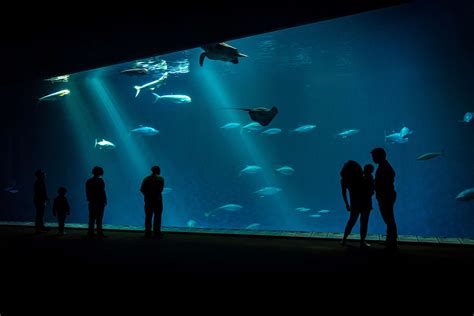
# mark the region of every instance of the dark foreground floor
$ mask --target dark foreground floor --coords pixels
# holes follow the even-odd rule
[[[55,230],[36,236],[29,227],[0,227],[1,283],[0,314],[3,305],[8,307],[11,314],[19,314],[22,309],[63,300],[76,308],[92,297],[99,305],[115,308],[129,304],[132,296],[151,295],[155,303],[168,298],[182,303],[171,305],[175,308],[198,307],[189,301],[190,296],[200,302],[201,307],[218,303],[218,296],[234,303],[225,307],[233,310],[250,299],[257,301],[270,292],[274,298],[268,308],[279,306],[282,297],[301,298],[301,302],[315,304],[315,310],[328,297],[334,299],[342,298],[341,305],[345,305],[345,298],[364,298],[362,302],[386,302],[386,309],[394,308],[393,303],[402,304],[408,300],[426,298],[427,307],[442,304],[461,307],[473,307],[474,265],[474,246],[401,244],[398,254],[387,253],[382,245],[375,244],[367,251],[361,251],[355,241],[344,248],[335,240],[326,240],[169,233],[161,240],[144,239],[142,233],[109,231],[103,240],[87,239],[84,230],[69,230],[66,236],[56,238]],[[144,299],[141,306],[147,306],[151,301]]]

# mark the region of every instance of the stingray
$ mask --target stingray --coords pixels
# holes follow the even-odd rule
[[[274,106],[270,109],[262,107],[250,109],[251,108],[223,108],[226,109],[232,109],[246,111],[248,112],[252,120],[259,123],[260,125],[265,126],[269,124],[271,122],[278,112],[278,108]]]

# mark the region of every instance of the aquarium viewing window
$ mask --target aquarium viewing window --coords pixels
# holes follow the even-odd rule
[[[32,132],[26,137],[20,128],[7,136],[9,155],[5,162],[9,171],[2,176],[3,186],[1,221],[29,221],[33,220],[32,189],[34,169],[46,170],[46,184],[51,200],[59,186],[67,186],[71,212],[68,223],[87,223],[88,216],[84,185],[95,165],[103,167],[108,199],[104,217],[105,224],[143,227],[144,213],[140,184],[153,165],[159,165],[165,180],[163,226],[181,228],[230,229],[257,231],[343,232],[348,216],[341,194],[340,171],[346,161],[355,160],[362,166],[373,162],[370,152],[374,147],[383,147],[395,172],[395,215],[400,235],[474,237],[474,146],[473,93],[471,88],[472,52],[464,54],[462,38],[453,39],[450,32],[437,32],[437,25],[454,28],[451,20],[435,8],[430,15],[416,15],[431,4],[412,3],[229,41],[73,74],[61,74],[38,83],[38,93],[31,104]],[[386,234],[375,196],[369,222],[369,234]],[[50,204],[46,210],[46,221],[53,222]]]

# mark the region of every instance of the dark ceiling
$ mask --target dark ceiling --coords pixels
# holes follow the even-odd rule
[[[36,14],[17,16],[6,18],[11,12],[4,11],[0,24],[1,44],[1,53],[3,73],[0,77],[0,85],[30,81],[109,65],[199,46],[204,43],[223,41],[309,23],[367,11],[408,2],[397,0],[360,0],[356,1],[322,1],[303,6],[293,1],[281,2],[272,6],[242,6],[237,2],[235,7],[231,7],[229,2],[223,2],[223,6],[202,7],[185,5],[183,1],[176,5],[149,5],[130,2],[127,6],[110,3],[110,7],[104,6],[97,8],[87,4],[68,3],[64,8],[29,8],[29,11],[42,10]]]

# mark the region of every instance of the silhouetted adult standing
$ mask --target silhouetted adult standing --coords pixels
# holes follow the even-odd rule
[[[46,188],[45,179],[46,174],[43,170],[39,169],[35,172],[36,180],[34,186],[34,198],[33,198],[36,211],[35,222],[35,229],[36,233],[46,232],[47,230],[44,224],[44,219],[45,207],[46,203],[49,199]]]
[[[140,190],[144,196],[145,208],[145,237],[152,237],[151,229],[153,216],[154,216],[153,225],[153,232],[155,237],[160,238],[162,237],[161,228],[162,212],[163,210],[162,193],[164,186],[164,178],[160,174],[160,166],[154,166],[151,168],[152,174],[144,178]]]
[[[371,151],[373,161],[378,165],[375,176],[375,192],[381,214],[384,221],[387,227],[386,240],[386,246],[390,249],[397,249],[397,228],[394,215],[394,206],[396,199],[396,193],[394,186],[395,173],[392,167],[386,158],[386,151],[382,148],[376,148]]]
[[[94,236],[94,225],[98,226],[97,227],[97,237],[105,237],[103,233],[102,223],[104,212],[105,207],[107,203],[107,199],[105,189],[105,183],[102,177],[104,173],[103,169],[99,166],[95,166],[92,171],[93,177],[87,180],[86,185],[86,193],[87,199],[89,203],[89,219],[88,236],[90,237]]]
[[[362,248],[370,246],[365,242],[365,238],[367,231],[368,221],[370,212],[367,208],[366,204],[367,204],[366,200],[367,190],[364,184],[362,167],[355,161],[349,159],[344,165],[340,172],[341,178],[341,185],[342,195],[348,212],[350,212],[350,216],[346,225],[343,238],[340,244],[345,245],[347,239],[359,217],[360,214],[361,216],[360,222],[361,236],[360,244]],[[349,201],[347,198],[347,191],[349,191]]]

